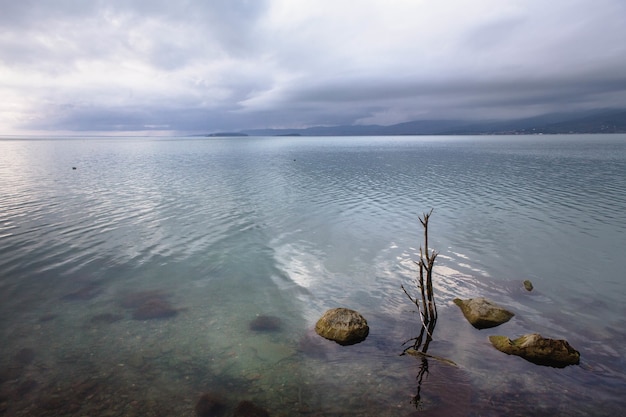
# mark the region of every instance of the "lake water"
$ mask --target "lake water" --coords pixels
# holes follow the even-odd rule
[[[210,414],[230,416],[239,402],[247,399],[275,416],[616,416],[626,410],[626,135],[575,135],[571,136],[240,138],[144,138],[0,139],[0,416],[192,416],[199,397],[206,393],[223,406]],[[429,359],[427,374],[419,382],[421,359],[400,355],[405,341],[419,334],[419,319],[399,285],[414,291],[422,230],[417,216],[432,209],[428,244],[440,253],[435,265],[435,292],[440,315],[428,353],[456,362],[457,366]],[[539,366],[492,348],[487,336],[499,334],[513,338],[532,332],[567,341],[581,353],[581,364],[560,369]],[[333,306],[356,309],[369,321],[370,335],[360,344],[344,347],[315,335],[313,327],[322,313]],[[516,313],[511,321],[493,329],[476,330],[466,321],[452,299],[484,296]],[[528,293],[521,283],[530,279],[536,288]]]

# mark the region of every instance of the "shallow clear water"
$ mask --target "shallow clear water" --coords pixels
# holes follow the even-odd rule
[[[169,138],[0,140],[0,380],[0,415],[194,415],[194,405],[203,392],[221,397],[223,415],[229,415],[240,400],[251,400],[275,416],[314,415],[406,416],[411,415],[464,416],[534,415],[617,416],[625,408],[626,299],[626,135],[593,136],[308,138]],[[399,285],[412,286],[422,237],[418,215],[433,208],[429,244],[440,253],[435,267],[439,320],[428,353],[455,361],[456,367],[430,359],[428,373],[418,385],[419,359],[401,355],[404,341],[417,335],[420,323]],[[496,351],[487,336],[499,333],[513,338],[531,332],[568,340],[581,354],[581,365],[560,369],[542,367]],[[358,310],[369,320],[370,336],[360,344],[343,347],[316,336],[313,324],[326,309],[341,306]],[[451,299],[484,296],[516,312],[514,319],[498,328],[479,331],[468,324]],[[252,329],[250,323],[260,315],[280,317],[278,328]],[[141,316],[144,300],[150,300],[159,318]],[[524,279],[531,279],[536,289],[529,293],[521,286]],[[422,402],[417,410],[412,401],[419,388]]]

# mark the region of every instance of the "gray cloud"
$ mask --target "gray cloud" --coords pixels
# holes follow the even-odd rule
[[[87,1],[53,0],[44,2],[0,0],[0,113],[0,125],[8,132],[130,132],[155,131],[187,133],[251,128],[374,123],[387,124],[419,119],[524,117],[546,112],[626,106],[626,29],[623,24],[626,6],[621,0],[564,0],[547,3],[536,0],[491,1],[447,0],[435,3],[407,2],[399,0],[364,0],[357,8],[346,0],[320,0],[316,2],[285,0],[216,0],[211,2],[148,0]]]

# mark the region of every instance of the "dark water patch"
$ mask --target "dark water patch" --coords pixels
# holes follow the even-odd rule
[[[71,292],[64,295],[61,299],[68,301],[85,301],[93,299],[101,293],[102,289],[99,285],[95,284],[88,284],[77,289]]]
[[[216,417],[222,414],[226,406],[225,400],[221,396],[217,394],[211,393],[203,393],[200,397],[196,403],[194,410],[198,417]]]
[[[132,292],[123,296],[118,303],[123,307],[129,309],[135,309],[139,307],[148,301],[155,300],[166,300],[171,297],[171,294],[165,291],[161,290],[147,290],[143,291]]]
[[[47,313],[39,317],[39,322],[43,323],[51,321],[57,318],[58,316],[58,314],[52,313]]]
[[[22,375],[23,371],[23,366],[17,365],[12,365],[0,369],[0,384],[8,381],[17,380]]]
[[[475,406],[471,415],[482,416],[500,416],[504,415],[508,416],[519,417],[536,416],[540,415],[549,416],[560,416],[565,415],[558,401],[552,395],[523,392],[518,392],[490,393],[484,398],[479,405]]]
[[[16,390],[16,394],[20,397],[26,395],[36,389],[39,385],[39,383],[35,380],[29,379],[31,380],[26,380],[22,382],[17,386]]]
[[[95,324],[109,324],[120,321],[124,318],[124,316],[120,314],[108,313],[102,313],[91,317],[89,321],[90,323]]]
[[[474,391],[468,373],[462,368],[430,358],[414,358],[409,357],[405,358],[416,363],[409,366],[415,371],[415,382],[414,387],[411,391],[411,403],[416,412],[410,415],[459,417],[466,416],[472,405]]]
[[[268,411],[252,402],[248,400],[242,400],[237,406],[234,411],[233,416],[236,417],[269,417],[270,415]]]
[[[516,417],[541,416],[584,417],[590,416],[599,417],[609,417],[623,415],[624,403],[619,401],[614,401],[609,398],[604,399],[594,398],[584,393],[573,394],[569,393],[562,393],[558,395],[554,392],[534,392],[522,390],[518,387],[510,387],[512,388],[500,391],[481,393],[467,415],[472,416],[498,417],[503,415]]]
[[[36,356],[36,354],[34,350],[30,348],[22,348],[22,349],[18,351],[14,357],[15,362],[20,365],[27,365],[31,363],[32,363]]]
[[[161,290],[148,290],[144,291],[134,292],[121,297],[120,305],[125,308],[132,310],[132,318],[136,320],[164,319],[174,317],[181,309],[174,307],[169,300],[171,294]]]
[[[132,314],[133,319],[138,320],[161,319],[169,318],[177,315],[179,310],[177,309],[167,300],[157,298],[155,299],[150,299],[145,301],[134,310]]]
[[[276,316],[266,315],[259,315],[249,323],[249,329],[253,331],[262,332],[273,332],[280,331],[282,327],[282,319]]]

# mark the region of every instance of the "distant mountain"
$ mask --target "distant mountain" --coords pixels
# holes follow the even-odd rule
[[[210,137],[242,137],[249,136],[245,133],[241,132],[219,132],[215,133],[201,135],[197,135],[199,136]]]
[[[292,135],[309,136],[369,136],[431,134],[444,134],[446,131],[467,125],[467,121],[443,120],[431,120],[427,121],[416,121],[403,123],[389,126],[373,125],[320,126],[301,129],[253,129],[243,131],[249,135],[260,136]]]
[[[543,133],[626,133],[626,111],[620,110],[580,118],[556,123],[549,124],[543,127]]]
[[[327,127],[321,126],[302,129],[257,129],[243,130],[240,134],[255,136],[374,136],[397,135],[483,135],[506,134],[548,134],[571,133],[626,133],[626,110],[603,109],[592,111],[573,113],[560,113],[550,114],[529,118],[501,121],[432,120],[414,121],[387,126],[371,125],[331,126]]]

